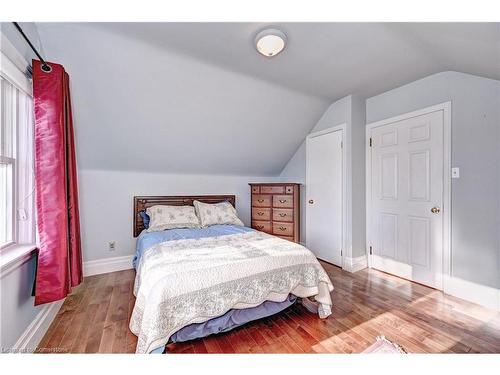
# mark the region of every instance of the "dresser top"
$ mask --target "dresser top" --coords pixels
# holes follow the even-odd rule
[[[301,185],[300,183],[284,182],[277,182],[275,183],[249,183],[249,185],[257,185],[274,186],[291,185]]]

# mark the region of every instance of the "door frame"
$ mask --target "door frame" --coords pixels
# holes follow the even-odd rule
[[[451,101],[447,101],[442,103],[375,122],[367,123],[365,145],[366,149],[366,254],[368,262],[368,267],[372,269],[372,261],[370,252],[371,240],[371,181],[371,154],[370,139],[372,131],[375,128],[415,117],[439,111],[443,111],[443,205],[442,209],[443,217],[443,231],[442,236],[443,242],[442,257],[443,261],[442,268],[443,282],[441,286],[441,290],[446,290],[445,284],[447,277],[451,275],[451,171]]]
[[[306,161],[305,165],[306,169],[305,178],[305,210],[306,218],[305,222],[306,244],[307,244],[308,207],[308,201],[309,171],[308,165],[309,155],[309,140],[313,138],[341,130],[342,140],[342,188],[342,237],[341,244],[342,242],[341,257],[341,268],[344,269],[344,261],[347,257],[351,257],[351,254],[346,254],[347,248],[347,239],[350,238],[349,233],[349,228],[347,224],[348,210],[348,201],[351,194],[347,188],[347,173],[346,132],[347,124],[346,123],[328,128],[323,130],[311,133],[306,138]]]

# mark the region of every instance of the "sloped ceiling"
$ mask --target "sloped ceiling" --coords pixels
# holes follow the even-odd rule
[[[326,100],[289,89],[264,80],[225,69],[146,41],[93,24],[37,24],[47,58],[63,64],[70,75],[78,148],[79,168],[145,171],[164,173],[192,173],[256,175],[274,175],[279,173],[307,133],[328,105]]]
[[[360,24],[290,23],[270,25],[245,23],[104,23],[98,24],[36,23],[45,54],[49,60],[62,63],[70,73],[78,146],[79,166],[85,169],[141,170],[168,173],[208,173],[253,175],[278,174],[331,102],[351,93],[370,96],[443,70],[453,70],[500,79],[500,59],[499,24]],[[254,52],[253,41],[255,34],[266,26],[278,27],[288,35],[289,43],[284,52],[272,59],[267,59]]]
[[[225,68],[252,75],[331,101],[352,93],[371,96],[438,72],[452,70],[491,78],[500,79],[500,23],[280,23],[276,24],[246,23],[145,23],[131,24],[101,24],[106,29],[113,30],[123,35],[138,37],[155,45],[179,51],[205,61],[209,61]],[[261,30],[269,27],[276,27],[288,35],[288,44],[284,52],[270,61],[255,52],[254,37]]]

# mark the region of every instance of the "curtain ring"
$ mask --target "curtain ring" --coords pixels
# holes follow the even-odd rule
[[[41,66],[41,70],[47,73],[50,73],[52,71],[52,67],[46,63],[44,62]]]

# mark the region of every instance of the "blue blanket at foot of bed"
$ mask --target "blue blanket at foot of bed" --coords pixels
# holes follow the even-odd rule
[[[255,307],[240,310],[236,309],[230,310],[222,316],[209,320],[203,323],[191,324],[181,329],[172,335],[169,342],[183,342],[209,336],[209,335],[229,331],[246,323],[259,319],[273,315],[287,308],[296,302],[297,297],[293,295],[289,295],[285,301],[281,302],[277,302],[267,301]],[[152,351],[151,353],[160,354],[165,350],[163,346]]]

